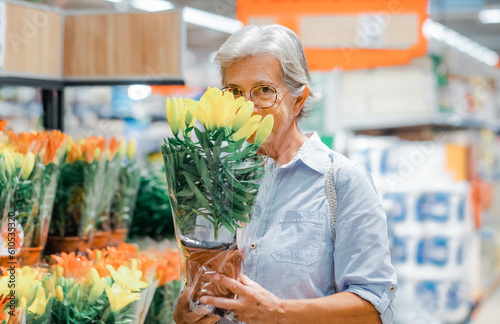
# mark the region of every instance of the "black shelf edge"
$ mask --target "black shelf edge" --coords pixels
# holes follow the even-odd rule
[[[0,76],[0,86],[23,86],[39,88],[46,89],[62,89],[64,86],[64,82],[60,80],[44,79],[23,78],[19,77],[4,77]]]
[[[109,86],[132,85],[185,85],[185,80],[172,80],[156,79],[152,78],[152,79],[129,79],[99,80],[64,80],[63,83],[64,86]]]
[[[65,87],[76,86],[108,86],[133,85],[137,84],[144,85],[185,85],[185,81],[178,79],[156,79],[153,77],[149,79],[107,79],[97,80],[93,79],[85,80],[80,79],[70,80],[35,79],[31,78],[13,77],[4,77],[0,76],[0,86],[25,86],[46,89],[61,89]]]

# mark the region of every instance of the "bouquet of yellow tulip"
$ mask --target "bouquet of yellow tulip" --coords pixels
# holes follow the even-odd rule
[[[52,252],[71,251],[84,251],[88,246],[88,240],[95,230],[95,226],[104,179],[104,168],[103,157],[106,152],[105,138],[92,136],[77,143],[70,138],[61,162],[61,172],[55,197],[49,236],[46,249]]]
[[[143,323],[137,309],[143,306],[149,307],[145,299],[141,304],[141,294],[148,290],[149,284],[141,280],[142,272],[133,267],[134,261],[132,267],[121,266],[116,269],[108,265],[110,275],[100,276],[95,268],[90,268],[86,275],[74,278],[64,277],[60,267],[50,275],[43,269],[27,267],[6,271],[0,279],[0,323],[31,323],[35,324],[98,323]],[[12,281],[16,285],[13,289]]]
[[[51,323],[50,318],[51,300],[53,296],[51,286],[50,277],[45,270],[27,267],[11,269],[7,271],[3,268],[0,280],[0,294],[1,298],[0,307],[0,319],[1,323],[27,323],[40,324]]]
[[[252,116],[254,108],[253,102],[248,102],[242,97],[235,100],[232,94],[223,92],[216,88],[209,88],[199,101],[188,99],[167,99],[167,118],[174,136],[165,140],[162,150],[176,234],[184,258],[183,271],[187,285],[194,288],[190,301],[191,309],[198,313],[199,299],[202,295],[208,294],[231,297],[232,293],[214,284],[212,278],[214,271],[236,278],[239,274],[241,261],[241,253],[236,246],[236,233],[247,221],[255,200],[259,186],[259,179],[264,176],[263,157],[256,154],[258,149],[271,133],[274,121],[272,115],[267,115],[264,119],[259,115]],[[246,142],[255,132],[255,137],[253,143]]]
[[[114,241],[125,241],[129,229],[132,221],[132,215],[133,215],[141,179],[141,169],[138,162],[135,158],[135,153],[136,147],[135,140],[130,140],[126,152],[126,159],[119,169],[118,179],[112,200],[110,213],[111,219],[111,227],[113,231],[113,237]],[[123,143],[123,151],[125,148],[125,144]]]
[[[120,317],[122,321],[126,313],[127,318],[135,318],[134,323],[142,323],[148,314],[147,323],[168,323],[172,322],[172,317],[162,318],[158,321],[150,314],[158,314],[156,309],[151,304],[154,299],[154,305],[162,305],[168,309],[162,309],[161,314],[171,314],[173,304],[180,291],[172,289],[179,286],[179,255],[170,248],[164,246],[154,249],[150,248],[146,251],[139,251],[135,245],[127,244],[121,244],[116,247],[108,247],[104,249],[87,250],[86,256],[73,253],[50,256],[56,263],[51,266],[58,277],[71,278],[72,282],[81,283],[82,296],[90,296],[90,305],[84,304],[87,310],[85,314],[95,320],[101,317],[89,314],[94,311],[96,306],[93,302],[103,291],[107,292],[108,299],[111,304],[111,310],[116,309],[121,305],[127,304],[129,299],[120,297],[121,295],[127,296],[124,291],[114,287],[115,282],[127,288],[129,293],[140,293],[140,301],[135,302],[124,310],[120,310]],[[107,282],[108,289],[101,288],[95,292],[93,290],[98,288],[89,286],[88,282],[98,282],[88,278],[90,272],[94,278],[112,278],[113,282]],[[167,300],[166,298],[160,299],[165,294],[172,297]],[[64,314],[65,312],[58,310],[56,314]],[[55,308],[61,308],[56,301]],[[117,321],[117,314],[112,317]],[[89,301],[80,301],[87,304]],[[85,307],[79,307],[80,311]],[[87,278],[85,282],[82,278]],[[147,287],[143,283],[148,283]]]
[[[55,298],[53,302],[51,318],[53,323],[139,323],[133,303],[141,300],[141,293],[150,285],[146,282],[141,281],[142,271],[122,265],[116,269],[108,265],[110,275],[101,276],[95,268],[90,268],[86,276],[71,278],[61,276],[62,272],[57,268],[54,282],[55,290]]]

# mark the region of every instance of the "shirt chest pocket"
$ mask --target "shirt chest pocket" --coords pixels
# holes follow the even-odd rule
[[[287,210],[281,216],[274,239],[272,249],[272,255],[278,261],[288,262],[298,264],[309,265],[317,261],[321,242],[325,228],[326,213],[314,210]]]

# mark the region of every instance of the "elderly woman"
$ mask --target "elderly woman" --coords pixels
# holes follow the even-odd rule
[[[304,52],[300,40],[291,30],[279,25],[261,27],[248,26],[234,33],[219,50],[216,59],[220,65],[224,90],[253,101],[255,105],[255,114],[274,116],[275,124],[272,134],[262,146],[261,152],[278,162],[279,166],[266,197],[260,197],[251,219],[260,219],[249,235],[241,278],[237,280],[217,275],[215,280],[238,295],[236,299],[205,296],[199,301],[233,312],[238,321],[249,323],[391,323],[393,314],[392,304],[397,286],[395,270],[391,264],[387,233],[386,217],[371,177],[362,166],[331,150],[321,142],[316,133],[304,134],[299,130],[298,121],[307,116],[318,96],[309,86],[311,80]],[[221,319],[217,316],[208,314],[201,316],[189,311],[186,291],[179,297],[174,316],[176,323],[214,323]],[[336,195],[335,202],[328,198],[329,176]]]

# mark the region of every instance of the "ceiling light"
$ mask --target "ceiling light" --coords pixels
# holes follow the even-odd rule
[[[130,99],[136,101],[144,99],[148,97],[151,93],[151,87],[146,85],[130,85],[128,89],[128,95]]]
[[[212,29],[231,34],[236,31],[242,28],[243,24],[238,20],[219,15],[189,7],[185,7],[183,11],[183,18],[185,22],[196,25]]]
[[[481,10],[478,14],[478,18],[481,23],[486,24],[491,24],[500,23],[500,8],[494,8],[496,9],[490,8],[492,9],[485,9]]]
[[[154,12],[167,10],[172,9],[175,7],[173,3],[169,1],[157,0],[131,0],[130,3],[131,6],[137,9],[149,12]]]
[[[472,57],[490,66],[496,66],[499,62],[499,55],[494,51],[468,38],[441,24],[430,19],[428,19],[424,22],[423,29],[423,33],[427,39],[431,38],[443,42],[459,51]]]
[[[118,3],[122,1],[123,0],[106,0],[106,1],[114,3]]]

